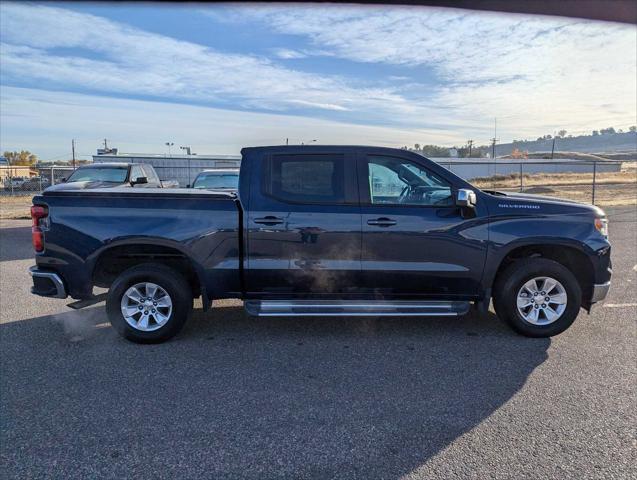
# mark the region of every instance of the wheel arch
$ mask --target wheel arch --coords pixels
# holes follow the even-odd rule
[[[206,287],[204,270],[200,264],[194,260],[189,251],[179,242],[158,238],[141,238],[131,237],[110,242],[97,250],[87,258],[86,265],[93,285],[108,288],[117,276],[127,269],[143,263],[155,263],[165,265],[183,274],[189,282],[195,296],[201,295],[205,310],[210,303]]]
[[[585,308],[589,308],[594,280],[594,266],[590,259],[591,252],[587,251],[586,246],[569,239],[537,239],[521,242],[515,242],[498,251],[498,255],[490,263],[493,267],[485,275],[485,287],[491,291],[498,280],[498,276],[510,265],[517,260],[536,257],[545,258],[555,261],[571,271],[577,279],[582,292],[582,304]]]

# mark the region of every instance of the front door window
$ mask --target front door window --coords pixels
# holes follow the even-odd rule
[[[373,206],[378,204],[399,205],[428,206],[445,206],[452,205],[452,199],[451,186],[441,178],[414,163],[397,157],[375,156],[369,156],[367,161],[370,202]]]

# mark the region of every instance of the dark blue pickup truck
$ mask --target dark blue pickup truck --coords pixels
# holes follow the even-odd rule
[[[37,265],[31,268],[34,294],[58,298],[74,297],[76,309],[105,299],[110,322],[124,337],[137,342],[160,342],[177,334],[192,311],[193,299],[201,296],[204,310],[217,298],[242,298],[249,314],[259,316],[455,316],[465,314],[472,305],[479,311],[486,312],[492,299],[497,314],[521,334],[537,337],[553,336],[567,329],[582,309],[604,299],[610,286],[611,265],[605,213],[593,206],[538,196],[481,191],[430,160],[405,150],[351,146],[281,146],[243,149],[238,193],[189,189],[110,189],[46,191],[32,200],[33,238]],[[94,295],[94,286],[109,288],[108,294]]]

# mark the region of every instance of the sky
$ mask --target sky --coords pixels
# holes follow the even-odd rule
[[[110,145],[126,152],[164,153],[166,142],[191,146],[196,153],[238,154],[242,146],[308,142],[397,146],[419,144],[462,145],[469,139],[485,145],[494,134],[494,117],[500,142],[536,137],[563,129],[575,135],[610,126],[626,129],[637,122],[637,26],[555,17],[501,14],[437,8],[306,5],[190,5],[61,3],[5,3],[0,3],[0,151],[28,149],[44,160],[69,159],[71,139],[76,139],[79,157],[88,158],[106,137]]]

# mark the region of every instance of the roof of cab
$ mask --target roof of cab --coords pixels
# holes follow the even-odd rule
[[[132,165],[143,165],[139,163],[117,162],[105,162],[103,163],[93,163],[81,165],[77,169],[86,168],[111,168],[115,167],[122,168],[127,168]]]
[[[342,153],[365,152],[372,152],[390,154],[400,153],[404,154],[410,151],[401,149],[388,147],[363,145],[331,145],[313,144],[311,145],[288,145],[268,146],[246,147],[241,150],[241,155],[265,153],[285,153],[290,154],[313,153]]]

